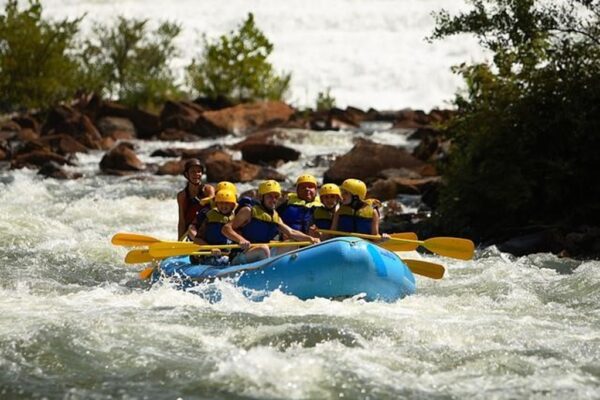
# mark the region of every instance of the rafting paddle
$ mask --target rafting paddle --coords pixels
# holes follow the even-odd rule
[[[193,243],[179,242],[159,242],[150,245],[149,250],[150,255],[155,258],[162,258],[181,255],[186,255],[200,250],[223,249],[241,248],[238,244],[218,245],[198,245]],[[302,246],[307,246],[313,244],[312,242],[307,241],[303,242],[275,242],[266,243],[264,244],[270,247]],[[263,245],[261,243],[253,243],[251,246]]]
[[[434,279],[441,279],[444,275],[446,269],[442,265],[421,260],[405,259],[401,259],[409,268],[413,273]]]
[[[161,240],[153,237],[141,234],[120,232],[113,236],[111,242],[113,245],[134,247],[137,246],[147,246],[153,243],[161,242]]]
[[[436,254],[456,259],[469,260],[473,258],[474,252],[474,245],[472,241],[467,239],[448,237],[436,237],[424,240],[425,241],[416,240],[416,235],[413,233],[404,233],[400,234],[391,234],[389,240],[376,244],[391,251],[410,251],[416,249],[417,246],[422,246]],[[376,241],[381,240],[381,236],[361,234],[357,233],[328,230],[321,229],[320,231],[327,234],[338,235],[354,236]],[[400,235],[408,235],[410,234],[415,235],[414,238],[402,237]],[[407,247],[400,249],[403,243]]]
[[[136,249],[137,250],[132,250],[128,252],[125,258],[125,263],[130,264],[144,263],[153,261],[161,259],[167,257],[153,257],[147,249],[142,250]],[[196,252],[191,255],[210,255],[212,252]]]

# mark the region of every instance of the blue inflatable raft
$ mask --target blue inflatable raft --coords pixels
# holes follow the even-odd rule
[[[191,264],[188,256],[170,258],[163,260],[153,276],[153,281],[157,282],[162,277],[173,278],[179,287],[186,289],[197,286],[201,282],[209,282],[217,278],[231,278],[236,285],[242,287],[249,297],[259,299],[276,289],[302,299],[321,297],[328,298],[343,298],[363,294],[366,300],[394,301],[415,292],[415,279],[411,271],[396,254],[364,240],[350,237],[343,237],[329,240],[284,254],[252,263],[225,267],[219,267]]]

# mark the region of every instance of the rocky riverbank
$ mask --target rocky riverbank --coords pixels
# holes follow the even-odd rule
[[[21,114],[6,117],[0,125],[0,161],[5,168],[37,168],[41,175],[58,179],[76,179],[81,175],[64,166],[77,165],[77,154],[95,150],[105,151],[99,165],[99,173],[118,175],[150,174],[180,175],[186,158],[198,158],[206,164],[208,181],[248,182],[263,179],[285,180],[286,176],[278,171],[279,167],[300,157],[300,152],[281,143],[318,131],[327,136],[328,131],[345,130],[352,131],[379,124],[418,143],[412,150],[374,142],[363,138],[356,140],[352,149],[342,156],[316,157],[310,163],[327,166],[323,181],[339,183],[349,176],[364,180],[369,186],[369,196],[383,200],[384,221],[381,228],[389,232],[411,230],[423,237],[439,235],[430,221],[442,180],[436,168],[436,162],[448,154],[450,144],[435,127],[450,118],[452,110],[433,110],[429,112],[408,109],[395,111],[362,110],[351,107],[321,111],[297,110],[285,103],[272,101],[233,105],[205,100],[166,102],[159,114],[126,107],[121,104],[91,96],[35,114]],[[541,251],[574,256],[592,256],[600,253],[600,229],[585,226],[576,228],[554,227],[528,227],[508,233],[501,233],[484,244],[498,244],[500,249],[518,255]],[[239,137],[239,141],[229,146],[165,147],[152,154],[171,159],[161,164],[144,163],[136,153],[135,140],[155,140],[189,142],[230,135]],[[418,195],[422,203],[419,211],[407,213],[397,198],[403,195]],[[234,159],[233,152],[241,152],[241,159]]]

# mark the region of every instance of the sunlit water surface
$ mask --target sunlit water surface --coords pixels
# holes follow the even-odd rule
[[[342,301],[319,299],[302,301],[277,291],[261,303],[250,301],[230,282],[216,282],[223,295],[220,303],[210,304],[200,296],[164,286],[149,289],[139,283],[136,273],[144,267],[123,264],[126,249],[112,246],[109,238],[118,231],[138,232],[174,240],[177,210],[174,195],[185,184],[182,177],[108,177],[97,173],[101,153],[80,155],[78,169],[85,177],[72,181],[41,180],[32,170],[0,171],[0,398],[133,399],[141,398],[190,399],[290,398],[299,399],[496,398],[500,399],[531,398],[591,399],[600,397],[600,262],[560,259],[548,253],[516,258],[492,249],[479,250],[475,260],[466,262],[413,253],[448,267],[445,278],[437,281],[417,276],[418,294],[393,303],[365,302],[360,296]],[[320,175],[326,167],[312,163],[314,157],[332,152],[343,155],[352,145],[352,138],[363,134],[327,133],[328,140],[320,133],[291,131],[284,143],[302,150],[302,158],[279,169],[292,177],[304,170]],[[164,159],[149,156],[155,148],[185,144],[150,142],[137,144],[143,161],[161,163]],[[377,132],[368,135],[375,141],[412,146],[401,133]],[[236,138],[225,138],[218,143],[232,143]]]

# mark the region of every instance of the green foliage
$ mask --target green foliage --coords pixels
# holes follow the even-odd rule
[[[222,35],[215,43],[211,43],[204,37],[204,52],[198,60],[194,59],[191,65],[187,69],[187,78],[191,87],[201,95],[214,99],[222,97],[234,102],[239,102],[260,99],[268,99],[279,100],[283,99],[289,87],[291,74],[277,75],[267,59],[273,50],[273,45],[260,30],[256,27],[253,14],[249,13],[247,18],[239,28],[237,32],[231,32],[227,35]]]
[[[174,77],[169,67],[169,62],[178,52],[173,42],[181,30],[177,24],[164,22],[155,31],[150,31],[147,26],[148,21],[119,17],[112,29],[102,25],[96,25],[93,30],[95,38],[85,41],[81,57],[83,75],[82,79],[87,89],[98,92],[132,106],[150,107],[179,94]]]
[[[316,101],[316,110],[319,111],[329,110],[336,106],[336,99],[332,96],[330,92],[330,88],[326,88],[328,89],[324,92],[319,92]]]
[[[454,140],[452,151],[443,170],[446,184],[441,193],[438,214],[440,224],[449,232],[484,238],[515,228],[533,225],[600,223],[600,187],[597,176],[600,164],[600,2],[568,0],[559,4],[543,5],[531,0],[490,0],[473,2],[474,10],[452,17],[443,12],[438,15],[434,39],[461,33],[474,34],[494,56],[492,64],[461,65],[455,69],[465,78],[466,90],[455,97],[458,114],[445,128],[445,133]]]
[[[42,6],[38,0],[31,0],[25,9],[19,10],[17,0],[8,0],[5,6],[4,12],[0,17],[0,110],[7,111],[22,108],[37,108],[51,104],[74,94],[77,88],[77,64],[71,51],[75,36],[79,29],[80,19],[52,22],[42,19]]]

